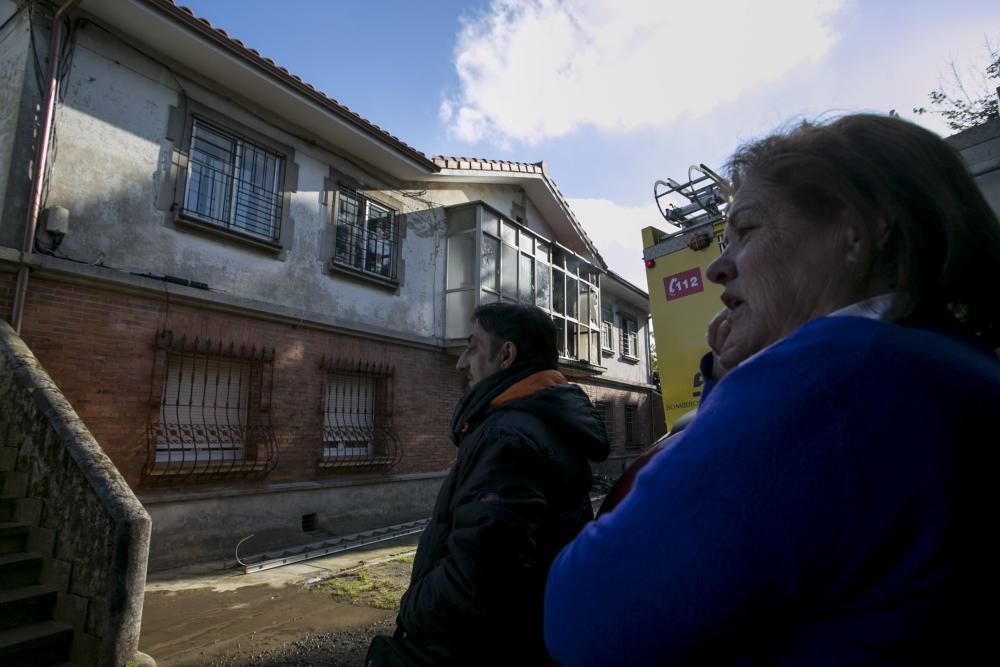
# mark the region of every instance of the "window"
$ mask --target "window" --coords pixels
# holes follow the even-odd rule
[[[341,188],[338,193],[338,203],[336,213],[336,243],[334,264],[393,281],[397,280],[397,217],[395,211],[349,189]]]
[[[217,344],[182,341],[176,345],[168,332],[158,336],[157,357],[154,367],[151,423],[148,431],[149,451],[145,473],[148,478],[176,475],[207,477],[262,475],[270,471],[276,462],[275,438],[268,419],[272,352]]]
[[[603,424],[609,441],[613,447],[615,443],[615,429],[613,408],[613,404],[608,401],[596,401],[594,405]]]
[[[386,367],[338,362],[325,367],[326,375],[324,395],[324,420],[321,467],[389,467],[397,461],[399,451],[398,440],[392,424],[391,405],[391,370]]]
[[[613,354],[614,350],[614,330],[613,311],[610,303],[602,303],[601,341],[602,350],[606,353]]]
[[[281,185],[284,160],[281,155],[248,139],[195,117],[192,124],[188,174],[183,200],[182,215],[213,225],[263,240],[275,242],[279,239],[282,213],[282,198]]]
[[[629,448],[639,447],[637,418],[638,406],[634,404],[624,405],[625,446]]]
[[[621,314],[621,354],[625,357],[634,360],[638,360],[638,328],[636,319],[632,315]]]

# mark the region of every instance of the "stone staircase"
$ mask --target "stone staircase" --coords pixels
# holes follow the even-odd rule
[[[0,470],[0,665],[16,665],[20,667],[38,667],[56,665],[70,666],[69,657],[73,634],[72,627],[52,621],[57,597],[57,589],[42,584],[43,557],[27,550],[31,525],[18,520],[17,497],[6,494],[10,471]]]

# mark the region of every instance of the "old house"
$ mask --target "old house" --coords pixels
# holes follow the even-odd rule
[[[563,371],[593,397],[613,436],[612,472],[662,432],[663,421],[650,379],[647,296],[608,269],[542,164],[426,156],[223,32],[167,0],[70,0],[59,45],[47,50],[55,5],[0,0],[0,310],[16,327],[152,516],[151,570],[191,561],[231,558],[237,541],[254,534],[244,551],[313,540],[318,535],[424,516],[456,452],[445,435],[452,405],[465,389],[455,366],[474,306],[499,299],[534,303],[550,311],[559,331]],[[45,53],[56,60],[54,112],[46,118]],[[33,248],[24,242],[38,201]],[[49,155],[37,160],[44,137]]]

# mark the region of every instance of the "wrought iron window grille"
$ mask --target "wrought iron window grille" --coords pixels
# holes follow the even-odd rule
[[[277,463],[276,437],[270,422],[274,348],[238,346],[207,339],[174,338],[169,330],[157,334],[151,385],[149,419],[147,430],[147,456],[143,478],[144,483],[173,484],[191,478],[201,481],[230,478],[264,477]]]
[[[324,378],[320,410],[323,420],[322,454],[320,461],[320,468],[380,469],[391,468],[398,460],[401,454],[400,442],[392,421],[393,387],[393,369],[385,364],[351,361],[326,357],[320,362]]]
[[[395,211],[374,201],[355,191],[341,186],[337,196],[335,253],[333,260],[334,264],[393,281],[398,280],[398,217]]]
[[[615,443],[615,427],[613,405],[610,401],[596,401],[594,406],[603,424],[609,441],[613,447]]]
[[[242,135],[221,128],[196,117],[192,124],[188,172],[184,195],[182,213],[187,217],[274,243],[280,238],[284,157]]]
[[[634,405],[624,405],[624,412],[625,448],[636,448],[640,446],[638,438],[638,426],[637,419],[638,406]]]

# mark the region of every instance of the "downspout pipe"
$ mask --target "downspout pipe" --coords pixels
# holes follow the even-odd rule
[[[18,271],[11,323],[16,333],[20,335],[29,278],[29,267],[25,260],[32,254],[46,170],[46,165],[54,118],[55,102],[57,94],[64,17],[79,4],[82,0],[66,0],[55,14],[50,37],[48,59],[46,100],[35,160],[35,171],[31,186],[22,247],[21,265]]]

